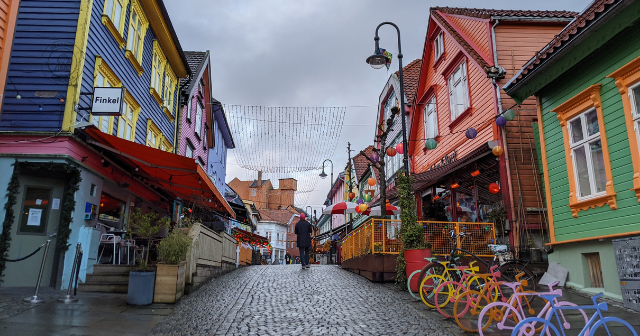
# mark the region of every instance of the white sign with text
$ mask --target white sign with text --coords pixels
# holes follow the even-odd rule
[[[120,87],[95,87],[94,89],[92,102],[91,113],[95,116],[116,116],[121,115],[125,89]]]

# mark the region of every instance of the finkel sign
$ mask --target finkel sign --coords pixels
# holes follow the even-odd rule
[[[94,87],[91,111],[91,114],[95,116],[118,116],[122,114],[122,109],[125,89],[120,87]]]

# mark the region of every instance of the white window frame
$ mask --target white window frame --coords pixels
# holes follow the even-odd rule
[[[437,137],[439,135],[438,128],[437,107],[435,94],[424,107],[423,111],[424,115],[423,114],[424,124],[424,129],[425,139],[429,139]],[[430,123],[429,119],[432,115],[433,119]]]
[[[588,136],[587,129],[587,122],[586,115],[591,112],[595,112],[598,119],[596,108],[590,108],[568,121],[567,125],[567,129],[569,136],[569,142],[573,167],[576,190],[576,197],[578,201],[594,198],[606,195],[606,188],[602,191],[596,193],[596,181],[594,171],[593,163],[589,146],[592,142],[600,141],[602,147],[603,146],[600,134],[600,130],[592,135]],[[575,152],[577,148],[584,148],[587,164],[587,168],[591,194],[585,196],[581,196],[581,189]],[[581,119],[581,123],[583,139],[575,143],[573,142],[572,129],[572,122],[578,119]]]
[[[397,98],[395,94],[395,92],[392,87],[391,90],[385,102],[384,110],[383,114],[383,118],[382,122],[384,126],[382,127],[386,127],[386,120],[390,117],[392,108],[397,106]]]
[[[188,141],[186,145],[185,156],[189,158],[193,158],[194,156],[194,149],[192,145],[191,145]]]
[[[195,121],[195,129],[194,131],[196,135],[200,138],[201,138],[202,119],[203,109],[199,100],[198,98],[197,100],[196,112]]]
[[[470,105],[469,98],[469,88],[468,83],[466,61],[463,61],[450,75],[447,81],[448,82],[449,96],[451,115],[451,121],[454,121],[468,109]],[[456,96],[457,90],[463,90],[463,97],[464,97],[462,102],[458,102]],[[454,75],[459,71],[461,71],[460,79],[453,83]],[[456,108],[460,105],[464,106],[460,111]]]
[[[190,97],[188,105],[187,113],[186,117],[189,122],[191,121],[191,115],[193,100],[194,97]]]
[[[435,56],[434,61],[438,61],[444,52],[443,34],[441,31],[436,37],[433,42],[434,46],[434,54]]]
[[[640,111],[638,111],[637,107],[640,103],[635,101],[635,98],[633,94],[634,90],[640,90],[640,82],[629,87],[628,93],[631,105],[632,117],[633,118],[634,130],[636,134],[636,139],[638,143],[638,147],[640,150]]]

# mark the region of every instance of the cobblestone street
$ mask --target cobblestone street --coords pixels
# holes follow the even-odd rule
[[[308,270],[301,270],[299,265],[279,266],[253,266],[244,268],[226,275],[202,287],[195,293],[183,299],[170,315],[157,324],[152,333],[156,335],[452,335],[461,334],[460,329],[449,321],[445,321],[435,312],[428,311],[422,303],[413,303],[408,293],[397,291],[392,285],[371,283],[367,279],[333,266],[313,266]]]

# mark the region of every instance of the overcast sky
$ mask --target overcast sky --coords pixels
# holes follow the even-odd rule
[[[404,65],[420,57],[423,49],[430,7],[437,6],[514,9],[565,10],[582,11],[591,0],[539,0],[535,1],[503,0],[431,0],[427,1],[331,0],[164,0],[183,50],[211,50],[212,57],[213,96],[224,104],[271,106],[371,106],[369,107],[348,107],[344,122],[345,126],[332,159],[336,166],[335,173],[343,169],[347,161],[346,144],[351,141],[352,149],[360,150],[372,143],[378,98],[390,75],[398,69],[396,33],[391,26],[382,27],[380,34],[380,46],[395,54],[391,70],[374,70],[364,61],[373,51],[375,26],[384,21],[392,21],[401,28]],[[322,205],[329,188],[329,179],[320,181],[308,201],[308,205]],[[235,163],[234,152],[230,150],[227,182],[233,178],[248,179],[249,175]]]

